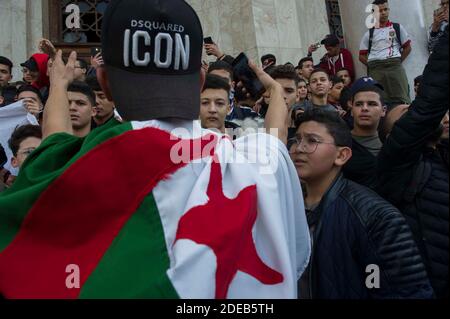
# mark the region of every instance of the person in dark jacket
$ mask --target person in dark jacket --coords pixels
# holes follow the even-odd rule
[[[383,145],[378,132],[382,120],[386,115],[387,108],[382,97],[382,87],[370,77],[365,77],[357,80],[352,88],[352,102],[351,112],[353,119],[352,139],[353,139],[352,147],[353,155],[344,167],[343,172],[345,177],[355,182],[375,190],[377,180],[376,169],[377,157]]]
[[[448,145],[446,151],[438,142],[442,130],[441,123],[448,110],[449,104],[449,96],[448,92],[449,82],[449,42],[448,27],[433,52],[424,73],[422,82],[417,97],[403,117],[396,122],[379,156],[378,163],[378,173],[379,179],[378,192],[401,210],[411,227],[415,238],[425,262],[429,276],[437,297],[444,298],[449,296],[449,181]]]
[[[341,169],[352,155],[351,146],[352,141],[350,130],[337,113],[318,109],[312,109],[305,112],[297,121],[297,135],[290,149],[291,155],[301,179],[305,184],[306,193],[305,203],[313,248],[309,266],[299,282],[299,297],[309,299],[366,299],[431,298],[433,294],[419,251],[415,243],[410,229],[401,213],[394,207],[368,188],[345,179],[341,173]]]

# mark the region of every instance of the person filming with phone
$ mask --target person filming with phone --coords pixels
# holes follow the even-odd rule
[[[308,50],[308,57],[312,56],[312,53],[318,50],[323,45],[327,51],[327,52],[322,58],[318,67],[327,71],[330,76],[335,76],[340,70],[345,68],[349,71],[352,81],[355,79],[354,63],[352,55],[350,51],[344,48],[340,48],[340,39],[334,34],[327,35],[320,43],[311,45]]]
[[[220,47],[215,43],[211,37],[208,37],[204,38],[204,47],[206,52],[208,56],[216,56],[218,62],[220,60],[228,63],[231,65],[233,62],[234,58],[231,56],[227,55],[221,51]]]
[[[435,10],[434,15],[434,20],[429,32],[428,48],[431,54],[432,53],[441,36],[443,35],[445,30],[449,23],[449,0],[441,0],[440,7],[439,9]]]

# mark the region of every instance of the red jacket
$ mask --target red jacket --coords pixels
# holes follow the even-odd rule
[[[355,79],[355,71],[353,59],[352,55],[350,51],[346,49],[342,49],[335,63],[333,61],[327,54],[322,58],[319,67],[327,71],[331,76],[337,75],[336,74],[340,69],[345,68],[349,70],[352,81]]]
[[[38,66],[39,72],[39,76],[38,80],[32,83],[32,85],[40,90],[44,87],[49,87],[50,81],[49,82],[49,77],[47,75],[47,68],[49,56],[47,54],[37,53],[33,55],[32,56],[32,57],[36,62]]]

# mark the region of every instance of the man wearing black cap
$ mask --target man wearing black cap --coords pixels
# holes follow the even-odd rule
[[[25,82],[29,84],[31,84],[39,79],[39,70],[38,66],[36,62],[33,58],[31,58],[26,61],[25,62],[20,64],[22,66],[23,80]]]
[[[263,69],[265,69],[271,66],[272,66],[276,65],[277,61],[275,56],[272,54],[267,54],[261,57],[261,62]]]
[[[350,51],[340,46],[341,43],[339,38],[335,34],[330,34],[325,37],[320,43],[326,47],[327,53],[323,56],[319,65],[320,68],[326,70],[330,76],[334,76],[342,69],[348,69],[352,80],[355,78],[354,63],[352,55]],[[313,52],[317,50],[317,46],[311,45],[308,51],[308,56],[311,56]]]
[[[9,82],[12,78],[12,72],[13,64],[8,58],[1,56],[0,55],[0,90],[2,89],[1,88],[7,86]]]
[[[116,103],[119,113],[130,122],[114,125],[110,122],[94,130],[84,139],[67,134],[71,129],[67,96],[67,89],[74,76],[76,53],[72,52],[66,66],[62,61],[62,52],[58,51],[50,71],[51,82],[50,93],[44,114],[46,124],[43,144],[26,163],[17,182],[21,189],[11,195],[27,196],[23,189],[33,190],[33,171],[49,170],[38,185],[49,185],[41,197],[25,198],[0,197],[0,225],[20,226],[21,218],[13,219],[17,208],[11,206],[35,203],[31,214],[25,218],[37,218],[26,231],[34,240],[29,241],[37,250],[44,249],[47,253],[20,254],[13,246],[8,255],[0,254],[0,293],[6,297],[31,296],[50,298],[100,298],[105,297],[128,298],[297,298],[297,279],[304,271],[310,255],[310,241],[301,194],[301,187],[286,149],[287,135],[286,119],[288,114],[281,86],[252,62],[250,66],[270,95],[270,104],[266,119],[266,130],[272,134],[255,134],[233,141],[225,135],[202,129],[199,120],[200,93],[205,78],[201,66],[203,34],[199,18],[185,0],[111,0],[103,17],[102,50],[105,65],[96,72],[105,94]],[[68,262],[82,273],[80,285],[74,287],[65,277]],[[15,267],[18,258],[28,267]],[[29,272],[35,266],[43,271]],[[22,278],[18,284],[10,278]],[[57,218],[48,217],[56,212]]]
[[[357,183],[374,189],[377,181],[376,170],[377,157],[380,152],[383,145],[380,139],[378,131],[381,121],[386,115],[387,108],[382,97],[382,87],[375,81],[371,78],[365,77],[356,81],[352,88],[352,101],[351,114],[354,120],[352,134],[353,141],[352,146],[353,156],[344,167],[343,171],[345,176],[349,179]]]

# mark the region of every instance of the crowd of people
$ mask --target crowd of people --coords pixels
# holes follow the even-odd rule
[[[298,297],[304,299],[447,298],[449,285],[449,166],[448,147],[449,135],[448,60],[448,0],[442,0],[429,34],[430,58],[423,75],[416,75],[413,100],[403,63],[414,50],[414,41],[402,25],[391,21],[388,0],[375,0],[380,12],[379,26],[369,30],[362,39],[358,58],[342,46],[342,41],[335,35],[327,35],[321,43],[311,45],[305,54],[300,54],[297,67],[290,63],[280,64],[275,54],[261,56],[262,69],[250,66],[260,81],[266,84],[268,80],[261,75],[261,70],[279,85],[287,112],[278,112],[273,106],[275,95],[269,90],[257,95],[251,94],[234,70],[234,57],[227,54],[215,42],[202,45],[206,53],[217,61],[201,65],[204,78],[198,109],[198,119],[203,129],[214,130],[237,141],[262,128],[270,129],[275,123],[279,123],[279,138],[285,145],[304,192],[292,195],[303,197],[312,250],[308,265],[298,280]],[[95,131],[108,129],[134,119],[120,109],[114,90],[121,85],[111,85],[105,90],[105,76],[110,59],[99,53],[88,62],[72,55],[62,64],[61,55],[49,40],[39,42],[40,51],[21,64],[24,79],[13,83],[11,58],[0,56],[0,110],[20,100],[40,125],[28,124],[14,128],[7,145],[0,146],[0,197],[18,191],[15,185],[17,177],[10,171],[28,165],[26,159],[50,136],[63,132],[85,140]],[[51,83],[56,78],[68,78],[62,67],[73,59],[71,82],[61,91],[56,90],[58,83]],[[381,270],[376,289],[367,287],[367,265],[377,265]],[[367,76],[356,78],[355,63],[367,65]],[[312,55],[323,44],[327,52],[318,62]],[[4,147],[9,147],[13,157],[7,157]]]

